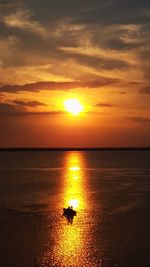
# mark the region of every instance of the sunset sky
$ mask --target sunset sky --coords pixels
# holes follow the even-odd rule
[[[146,0],[47,0],[40,1],[36,0],[0,0],[0,147],[105,147],[150,146],[150,30],[150,1]],[[76,99],[82,107],[80,114],[73,114],[68,111],[64,102],[70,99]]]

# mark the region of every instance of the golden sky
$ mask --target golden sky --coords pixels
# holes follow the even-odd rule
[[[40,1],[30,0],[22,1],[13,0],[9,1],[3,0],[0,3],[0,129],[0,147],[77,147],[150,146],[150,84],[149,79],[150,63],[150,1],[108,0],[98,0],[74,1],[70,0]],[[65,109],[64,102],[70,99],[76,99],[84,109],[76,116]]]

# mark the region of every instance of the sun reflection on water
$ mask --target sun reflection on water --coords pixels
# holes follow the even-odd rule
[[[78,266],[79,262],[78,262],[82,257],[81,253],[83,253],[83,247],[85,254],[84,241],[85,237],[85,233],[83,225],[81,226],[82,217],[81,213],[86,209],[87,202],[87,198],[85,188],[86,183],[85,170],[85,166],[84,159],[82,154],[77,152],[70,152],[66,154],[65,163],[65,170],[63,179],[64,183],[63,194],[63,206],[65,207],[72,206],[77,211],[77,215],[74,220],[73,225],[68,225],[64,218],[62,226],[60,229],[59,238],[59,243],[56,249],[61,257],[62,266]]]
[[[88,232],[87,224],[85,223],[86,211],[88,203],[88,194],[86,188],[87,184],[86,179],[86,171],[84,158],[82,153],[78,152],[69,152],[65,153],[64,164],[64,169],[61,180],[61,194],[59,194],[58,202],[60,202],[62,207],[62,213],[64,207],[72,206],[77,211],[77,215],[74,219],[73,224],[68,224],[65,217],[60,218],[56,224],[53,227],[50,233],[53,238],[53,242],[52,247],[47,250],[44,260],[48,266],[57,266],[61,267],[82,266],[82,260],[84,257],[84,262],[87,257],[87,246],[84,244],[88,242],[87,241],[89,235]]]
[[[67,154],[65,161],[65,165],[66,169],[64,175],[64,205],[65,207],[69,206],[73,206],[73,208],[77,209],[77,211],[84,209],[86,207],[85,192],[85,171],[84,160],[83,155],[77,152],[72,152]]]
[[[79,171],[81,169],[77,166],[73,166],[68,169],[71,171]]]

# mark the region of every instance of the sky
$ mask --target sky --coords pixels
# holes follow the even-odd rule
[[[149,79],[150,67],[150,0],[54,0],[44,0],[40,1],[34,0],[0,0],[0,147],[135,147],[145,147],[150,146],[150,83]],[[67,111],[64,106],[64,102],[69,99],[77,99],[83,107],[83,111],[75,116]]]

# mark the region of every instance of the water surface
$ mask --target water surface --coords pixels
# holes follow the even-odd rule
[[[133,152],[124,151],[70,152],[56,152],[0,152],[0,235],[1,239],[0,260],[0,266],[5,267],[72,267],[76,266],[103,267],[124,266],[133,267],[143,267],[150,264],[150,233],[149,229],[150,221],[150,152],[139,151]],[[62,208],[72,204],[77,211],[77,216],[75,217],[72,225],[68,225],[67,221],[62,216]]]

